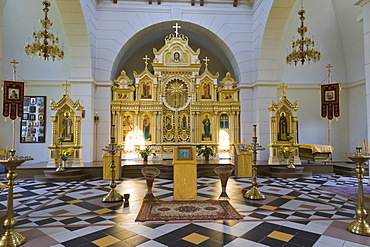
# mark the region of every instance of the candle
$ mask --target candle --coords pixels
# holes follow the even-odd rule
[[[254,137],[256,137],[256,125],[252,125],[254,126]]]

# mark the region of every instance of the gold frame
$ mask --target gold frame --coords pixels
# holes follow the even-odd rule
[[[177,160],[190,160],[194,159],[192,157],[192,148],[190,147],[179,147],[178,150],[178,155]],[[188,153],[188,157],[182,157],[182,153],[185,152],[186,152],[187,155]]]

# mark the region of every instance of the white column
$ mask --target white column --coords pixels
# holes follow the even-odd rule
[[[360,15],[359,14],[358,21],[362,21],[363,25],[364,41],[364,50],[365,70],[366,92],[366,106],[367,112],[369,111],[370,107],[370,1],[368,0],[353,0],[354,4],[362,7],[362,15]],[[367,132],[366,137],[367,135],[367,140],[370,140],[370,115],[368,112],[367,117]]]

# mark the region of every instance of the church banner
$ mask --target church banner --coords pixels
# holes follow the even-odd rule
[[[334,117],[339,117],[340,113],[339,108],[339,83],[334,83],[332,84],[327,84],[321,85],[321,99],[322,107],[321,116],[325,118],[327,117],[330,121]]]
[[[3,100],[3,116],[6,117],[10,116],[10,119],[14,120],[18,117],[22,117],[23,115],[23,110],[24,88],[24,82],[12,81],[4,81]]]

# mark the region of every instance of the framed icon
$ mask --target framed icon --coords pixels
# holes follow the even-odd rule
[[[191,147],[179,147],[178,150],[178,160],[191,160],[192,158],[192,151]]]
[[[23,114],[21,126],[20,131],[20,143],[45,143],[45,117],[47,107],[46,106],[46,96],[24,96],[24,101]]]

